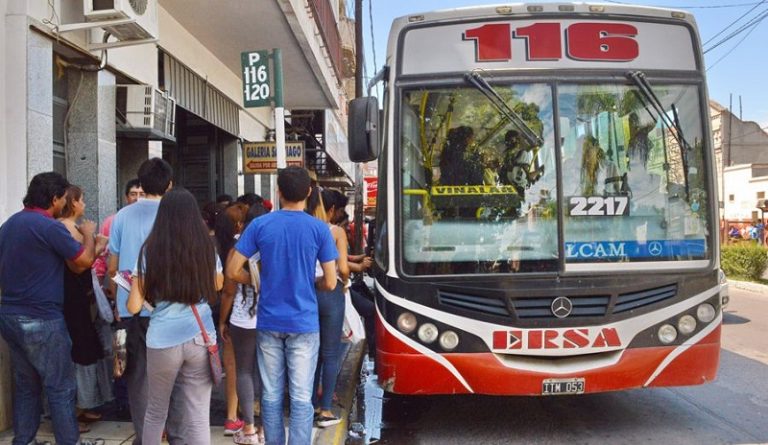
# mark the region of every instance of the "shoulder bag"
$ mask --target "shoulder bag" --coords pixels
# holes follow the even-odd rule
[[[218,385],[222,380],[223,372],[217,344],[211,344],[209,337],[197,310],[196,305],[192,304],[191,307],[201,331],[205,343],[208,350],[209,367],[211,372],[211,375],[214,386]]]

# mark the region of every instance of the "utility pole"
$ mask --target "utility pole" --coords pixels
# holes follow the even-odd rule
[[[363,241],[363,185],[364,181],[363,176],[363,171],[361,163],[355,163],[354,214],[353,253],[358,254],[363,253],[362,243]],[[356,64],[355,69],[355,98],[363,97],[363,74],[364,52],[362,26],[363,14],[363,0],[355,0],[355,60]]]

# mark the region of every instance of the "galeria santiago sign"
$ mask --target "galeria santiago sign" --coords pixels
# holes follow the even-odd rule
[[[254,142],[243,144],[243,174],[277,173],[277,163],[276,142]],[[303,167],[304,153],[304,142],[285,142],[286,154],[286,165]]]

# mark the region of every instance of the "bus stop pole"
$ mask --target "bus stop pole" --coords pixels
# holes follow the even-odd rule
[[[277,173],[286,167],[285,134],[285,122],[283,98],[282,58],[280,48],[273,49],[274,83],[274,100],[275,106],[274,110],[275,128],[275,141],[277,170],[276,174],[272,176],[272,202],[279,207],[279,198],[277,192]]]
[[[363,199],[363,168],[361,163],[355,163],[354,180],[354,210],[353,214],[354,226],[352,245],[354,254],[360,254],[364,252],[362,247],[364,218]],[[364,61],[363,56],[364,47],[363,43],[362,26],[363,15],[362,10],[363,0],[355,0],[355,39],[356,49],[355,98],[363,97],[363,65]]]

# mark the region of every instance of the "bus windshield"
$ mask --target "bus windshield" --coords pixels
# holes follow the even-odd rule
[[[400,126],[403,271],[410,275],[542,272],[559,271],[561,264],[624,263],[628,267],[650,261],[704,260],[709,259],[708,194],[698,85],[650,85],[651,93],[631,84],[562,84],[493,82],[494,91],[537,137],[523,137],[521,126],[512,122],[510,113],[500,112],[481,91],[471,86],[410,88],[403,91]],[[558,169],[562,177],[562,190],[558,190]],[[555,137],[555,121],[559,127],[559,142]]]

